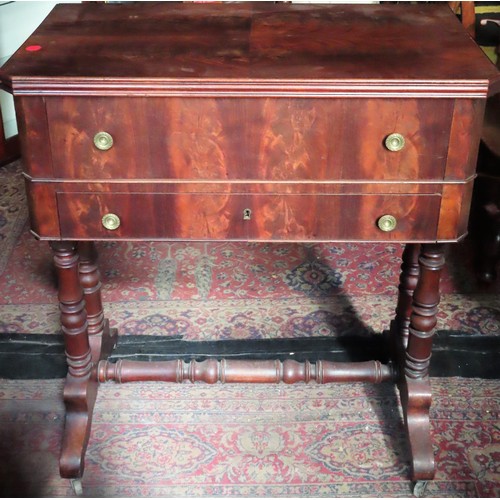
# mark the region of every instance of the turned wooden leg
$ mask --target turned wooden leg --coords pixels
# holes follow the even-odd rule
[[[418,260],[420,252],[421,244],[407,244],[403,252],[400,279],[398,299],[396,310],[395,330],[393,335],[396,335],[396,342],[406,348],[408,343],[410,319],[412,308],[413,295],[417,285],[420,273]]]
[[[101,297],[101,287],[100,274],[97,265],[97,254],[94,243],[86,241],[78,243],[79,263],[79,276],[83,291],[87,315],[88,331],[93,360],[97,361],[99,357],[101,344],[105,323]]]
[[[80,283],[81,283],[83,290],[87,314],[89,341],[92,353],[93,362],[96,363],[101,359],[106,359],[109,355],[116,344],[116,331],[110,331],[108,322],[105,318],[103,308],[101,296],[101,282],[100,275],[97,263],[97,253],[94,242],[88,241],[78,243],[78,251],[80,259],[79,270]]]
[[[445,262],[444,257],[444,246],[440,244],[423,244],[421,250],[419,258],[420,276],[413,295],[412,312],[410,320],[408,341],[405,356],[403,373],[401,373],[400,382],[401,397],[412,457],[412,478],[416,481],[432,479],[434,475],[434,458],[430,430],[429,412],[431,401],[431,389],[428,375],[434,331],[437,320],[438,305],[440,299],[439,288],[440,274]]]
[[[74,242],[52,242],[51,246],[54,254],[54,261],[57,272],[59,284],[59,298],[62,330],[64,339],[68,369],[64,392],[64,400],[66,408],[66,417],[60,461],[60,472],[62,477],[69,478],[79,478],[83,476],[84,456],[89,438],[92,414],[97,392],[97,384],[88,335],[88,325],[83,292],[79,277],[78,264],[79,260]]]

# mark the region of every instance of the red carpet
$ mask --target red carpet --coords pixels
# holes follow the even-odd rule
[[[392,387],[360,384],[319,386],[315,385],[279,386],[217,385],[141,383],[120,386],[112,384],[103,385],[97,402],[83,483],[85,496],[134,497],[164,496],[309,497],[407,497],[411,495],[407,460],[408,454],[396,397]],[[497,381],[452,379],[433,379],[434,401],[431,414],[437,466],[436,479],[428,485],[427,497],[498,497],[500,493],[500,386]],[[68,481],[58,478],[57,461],[62,426],[61,381],[7,381],[0,392],[0,435],[0,482],[4,496],[72,496]]]
[[[394,387],[357,384],[321,386],[211,386],[184,384],[179,386],[155,384],[102,385],[96,408],[83,485],[86,496],[135,497],[160,496],[315,497],[409,497],[408,452]],[[348,327],[376,333],[386,329],[395,306],[400,245],[310,245],[223,243],[102,243],[98,245],[101,256],[106,311],[113,326],[118,326],[122,334],[182,335],[189,340],[340,335]],[[437,467],[436,480],[429,484],[427,495],[442,497],[500,497],[500,383],[475,379],[433,379],[434,401],[431,412]],[[3,496],[72,496],[68,482],[59,478],[57,464],[63,421],[62,381],[4,381],[0,381],[0,483]],[[0,332],[54,333],[59,330],[56,290],[48,244],[37,242],[28,233],[22,181],[16,164],[4,169],[0,197]],[[477,288],[471,268],[471,252],[467,243],[452,247],[443,282],[443,294],[438,326],[478,335],[500,335],[499,287],[486,293]]]

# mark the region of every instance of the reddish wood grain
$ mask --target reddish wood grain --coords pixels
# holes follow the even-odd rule
[[[300,362],[289,359],[284,361],[276,360],[263,360],[251,359],[245,360],[209,359],[202,361],[191,360],[188,364],[180,360],[149,362],[119,360],[115,363],[101,361],[98,366],[97,375],[99,382],[113,381],[120,383],[143,381],[156,381],[181,383],[187,381],[214,384],[218,382],[227,383],[278,383],[283,382],[287,384],[316,382],[321,384],[335,382],[347,382],[360,381],[377,383],[394,380],[394,373],[392,367],[376,361],[341,363],[319,360],[315,362],[306,361]]]
[[[53,178],[54,174],[52,164],[52,152],[50,146],[50,140],[44,99],[40,97],[15,98],[17,120],[18,124],[24,170],[29,176],[44,178]]]
[[[420,252],[420,245],[416,244],[406,244],[402,256],[402,260],[400,278],[398,289],[398,301],[396,309],[396,315],[392,333],[395,338],[394,346],[398,354],[396,358],[402,358],[403,349],[407,347],[408,342],[410,319],[412,311],[412,301],[414,292],[418,283],[420,273],[418,259]]]
[[[415,196],[397,195],[384,196],[378,195],[365,196],[349,195],[330,196],[296,195],[254,195],[220,194],[216,195],[180,194],[126,194],[58,193],[57,198],[62,237],[69,239],[124,239],[131,238],[216,240],[220,239],[282,241],[320,241],[331,240],[400,241],[411,239],[423,241],[432,241],[436,239],[437,217],[441,198],[437,195],[419,195]],[[393,232],[383,232],[377,226],[377,219],[386,214],[393,215],[399,222]],[[108,213],[119,215],[121,226],[115,230],[107,230],[101,224],[102,217]],[[243,217],[245,209],[251,209],[251,219],[245,221]]]
[[[399,100],[377,99],[262,99],[138,98],[51,98],[46,100],[55,177],[75,179],[201,179],[205,180],[254,179],[270,181],[301,180],[421,180],[441,179],[445,166],[454,101],[445,99],[409,99]],[[385,137],[394,132],[402,133],[406,142],[403,151],[391,152],[384,145]],[[110,150],[100,151],[93,144],[94,134],[104,130],[113,136],[114,144]]]
[[[464,180],[469,178],[474,175],[476,168],[477,157],[486,101],[482,100],[456,99],[454,103],[453,118],[451,126],[447,165],[445,175],[445,180]]]
[[[26,189],[27,199],[30,215],[30,223],[31,231],[38,237],[42,237],[47,236],[51,239],[60,239],[59,217],[57,205],[56,192],[53,185],[46,183],[39,183],[26,181]]]
[[[76,5],[59,5],[2,69],[2,82],[16,91],[44,92],[44,88],[77,92],[94,76],[93,93],[118,87],[118,93],[127,94],[127,85],[135,83],[134,94],[143,89],[180,87],[181,92],[197,92],[195,83],[216,82],[245,82],[244,92],[257,89],[260,82],[295,82],[314,89],[313,83],[335,82],[342,87],[346,81],[375,85],[379,92],[385,92],[380,82],[403,83],[402,89],[424,92],[427,84],[436,93],[442,92],[436,82],[455,86],[455,92],[466,92],[468,83],[475,83],[476,93],[486,94],[489,81],[499,80],[498,72],[481,53],[446,5],[407,4],[359,5],[311,5],[252,3],[207,4],[166,2],[151,9],[142,5],[97,3]],[[41,50],[35,52],[25,51],[26,46],[41,45]],[[277,85],[275,92],[283,92],[284,86]]]
[[[467,234],[470,208],[473,185],[473,179],[468,182],[463,184],[445,184],[443,187],[443,193],[438,230],[439,239],[445,241],[451,241],[462,237]]]
[[[100,273],[97,264],[97,252],[94,243],[89,241],[82,242],[78,243],[77,248],[80,260],[79,265],[79,278],[83,291],[87,316],[89,342],[92,354],[92,359],[95,364],[98,360],[101,352],[102,339],[105,331],[105,320],[101,295],[101,282]]]

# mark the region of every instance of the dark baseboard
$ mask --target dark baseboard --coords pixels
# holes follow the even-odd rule
[[[0,139],[4,141],[0,146],[0,167],[7,165],[16,160],[20,157],[20,146],[18,134],[8,139],[3,139],[1,136]]]
[[[120,359],[155,361],[181,358],[202,360],[211,357],[234,359],[238,358],[277,359],[292,358],[301,361],[323,359],[334,361],[363,361],[375,359],[387,362],[386,336],[377,334],[371,337],[352,335],[338,338],[324,337],[293,339],[249,340],[230,340],[206,342],[196,342],[186,341],[179,337],[141,336],[121,336],[110,360]],[[500,379],[500,337],[475,336],[454,331],[438,331],[435,337],[430,375],[434,377],[452,377],[457,376],[471,378]],[[11,379],[42,379],[63,378],[67,375],[62,336],[41,334],[0,334],[0,378]]]

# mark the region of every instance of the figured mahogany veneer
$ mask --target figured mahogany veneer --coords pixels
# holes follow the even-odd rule
[[[296,382],[396,381],[399,386],[410,447],[413,480],[428,480],[435,474],[429,417],[431,394],[428,371],[439,297],[439,277],[444,264],[442,243],[465,237],[486,96],[500,87],[500,76],[463,29],[446,4],[314,5],[268,3],[208,4],[143,3],[58,5],[0,72],[2,84],[15,95],[24,162],[32,231],[38,238],[50,240],[59,279],[61,318],[69,369],[64,395],[67,413],[60,465],[62,477],[81,479],[98,382],[115,381]],[[391,362],[346,363],[242,360],[171,361],[163,363],[108,362],[116,338],[104,317],[94,240],[135,240],[350,241],[405,242],[398,300],[390,338]]]
[[[94,98],[90,103],[88,98],[63,97],[47,99],[46,104],[50,145],[52,152],[52,169],[47,171],[48,176],[71,179],[176,179],[293,181],[308,180],[394,180],[443,179],[453,111],[453,101],[444,99],[409,99],[402,102],[379,99],[352,99],[190,98]],[[384,148],[384,139],[396,130],[407,138],[405,148],[398,154]],[[103,152],[94,147],[93,136],[100,130],[110,132],[115,144],[110,150]]]
[[[263,97],[229,99],[156,97],[152,98],[80,97],[49,98],[33,97],[22,99],[20,108],[24,118],[29,198],[45,200],[32,213],[32,230],[42,239],[172,238],[215,239],[406,241],[457,240],[465,234],[477,141],[463,140],[473,134],[484,105],[480,100],[424,99],[279,99]],[[375,223],[387,206],[398,219],[398,230],[389,234],[376,229]],[[132,230],[104,231],[100,223],[107,210],[117,214]],[[113,137],[113,146],[105,152],[94,147],[94,135],[103,130]],[[384,140],[396,131],[406,139],[402,151],[388,151]],[[441,203],[416,197],[382,197],[377,195],[425,193],[441,196]],[[272,194],[298,194],[278,201],[271,198],[239,196],[249,192]],[[206,213],[211,231],[192,228],[192,219]],[[366,199],[330,197],[312,201],[311,194],[371,195]],[[168,214],[175,204],[175,221],[154,220],[155,209]],[[304,211],[301,205],[313,209],[308,222],[295,221],[295,213]],[[149,208],[142,197],[132,195],[141,189],[155,195]],[[114,196],[63,195],[87,190],[91,193],[117,192]],[[174,200],[162,195],[171,191],[194,193]],[[253,223],[242,222],[243,209],[252,209]],[[204,211],[196,206],[211,198]],[[172,226],[180,228],[179,235],[172,231]],[[90,187],[82,182],[94,181]]]
[[[96,194],[88,193],[58,193],[57,200],[62,238],[66,239],[137,238],[208,240],[278,240],[291,241],[358,240],[371,241],[392,239],[401,241],[411,239],[432,240],[436,237],[438,208],[441,200],[439,195],[417,195],[413,196],[397,195],[313,195],[263,194],[259,195],[233,194],[176,194],[140,193],[129,194],[119,193]],[[377,220],[386,213],[392,214],[399,222],[394,230],[387,235],[377,227]],[[107,213],[118,213],[122,222],[116,230],[107,230],[102,226],[101,219]],[[250,220],[244,220],[245,210],[251,210]]]

